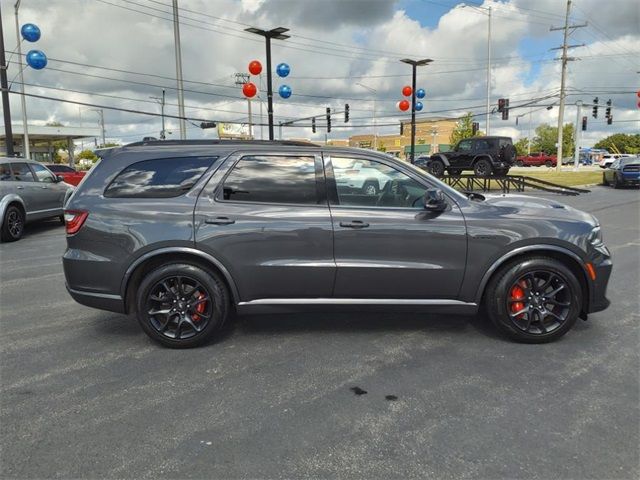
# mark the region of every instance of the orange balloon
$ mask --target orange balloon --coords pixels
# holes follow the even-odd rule
[[[398,103],[398,107],[401,111],[405,111],[409,109],[410,105],[410,104],[407,100],[403,100]]]
[[[410,96],[412,93],[412,88],[409,86],[404,86],[402,90],[402,94],[405,96]]]
[[[248,82],[243,85],[242,89],[243,93],[246,97],[251,98],[255,96],[257,92],[257,88],[255,84]]]
[[[262,71],[262,66],[260,62],[256,60],[254,60],[249,63],[248,69],[249,71],[252,75],[259,75]]]

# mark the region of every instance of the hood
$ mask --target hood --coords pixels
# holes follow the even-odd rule
[[[563,218],[586,222],[595,226],[598,225],[597,219],[592,215],[564,204],[553,199],[549,199],[532,196],[503,194],[498,195],[485,195],[486,200],[482,203],[511,210],[511,213],[528,216],[544,217]]]

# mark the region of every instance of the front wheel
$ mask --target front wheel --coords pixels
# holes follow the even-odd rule
[[[445,171],[445,166],[444,164],[441,160],[437,159],[431,161],[428,166],[428,172],[432,175],[436,177],[441,177],[443,176]]]
[[[0,233],[0,239],[5,242],[10,242],[19,240],[22,236],[24,232],[25,217],[21,209],[15,205],[10,205],[5,211],[5,212]]]
[[[136,294],[137,318],[142,328],[149,337],[163,345],[173,348],[187,348],[201,345],[212,339],[219,330],[228,316],[229,308],[229,294],[224,282],[215,274],[206,271],[195,265],[180,263],[162,265],[147,275],[141,283]]]
[[[544,163],[546,167],[550,168],[554,165],[553,164],[550,160],[546,160],[548,161],[544,161],[546,162]]]
[[[480,159],[473,165],[474,174],[479,177],[487,177],[491,175],[492,171],[492,167],[490,162],[486,159]]]
[[[488,314],[494,325],[502,332],[517,341],[527,343],[545,343],[558,339],[569,331],[575,323],[581,310],[582,300],[582,292],[580,284],[573,272],[562,263],[554,259],[546,257],[529,257],[511,262],[501,269],[490,281],[484,296]]]

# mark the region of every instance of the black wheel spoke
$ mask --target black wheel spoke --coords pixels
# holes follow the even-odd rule
[[[540,328],[542,331],[542,333],[547,333],[547,330],[545,325],[544,324],[544,316],[540,314],[540,313],[536,311],[536,314]]]
[[[547,288],[551,285],[553,280],[556,278],[557,278],[555,274],[550,274],[548,278],[544,283],[540,289],[541,292],[545,292]]]
[[[562,307],[568,307],[570,306],[570,302],[563,302],[559,301],[554,298],[548,298],[544,301],[547,303]]]
[[[552,298],[565,288],[565,286],[564,284],[560,284],[560,285],[553,290],[553,291],[546,295],[548,298]]]
[[[184,323],[187,323],[191,328],[197,332],[200,332],[202,328],[200,325],[200,327],[196,326],[192,320],[188,317],[185,317],[184,319]]]
[[[162,281],[161,284],[162,287],[166,290],[170,297],[174,298],[175,296],[174,292],[173,291],[166,281]]]
[[[533,316],[532,312],[528,311],[526,315],[527,319],[527,322],[525,328],[525,332],[529,332],[529,330],[530,330],[533,317]]]
[[[512,318],[515,318],[529,311],[529,307],[527,306],[525,306],[525,307],[518,311],[513,313],[509,313]]]
[[[154,316],[160,314],[164,315],[168,315],[169,314],[171,310],[170,308],[165,308],[167,309],[152,310],[148,311],[148,314]]]
[[[209,298],[210,297],[206,296],[196,300],[192,305],[194,307],[207,302],[208,300],[209,302]]]
[[[546,313],[554,318],[559,322],[561,323],[565,320],[554,312],[550,310],[549,309]]]

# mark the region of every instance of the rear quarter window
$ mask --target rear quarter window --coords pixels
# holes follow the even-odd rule
[[[0,181],[13,181],[12,174],[9,164],[0,164]]]
[[[104,193],[104,197],[117,198],[165,198],[176,197],[188,192],[204,173],[215,161],[218,157],[203,156],[199,157],[165,158],[141,161],[133,164],[121,171],[108,186]]]

